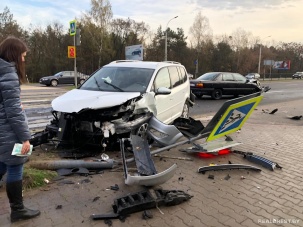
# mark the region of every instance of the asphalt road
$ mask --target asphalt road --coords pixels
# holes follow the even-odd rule
[[[259,105],[259,108],[265,108],[268,106],[276,106],[278,107],[284,104],[281,103],[286,103],[294,101],[303,99],[303,94],[302,90],[303,84],[303,80],[278,80],[280,81],[274,80],[276,81],[261,81],[262,86],[267,86],[271,87],[271,90],[263,94],[264,98]],[[207,96],[203,96],[202,99],[196,99],[194,107],[190,109],[190,115],[193,117],[202,115],[206,115],[215,113],[222,105],[226,101],[233,98],[233,96],[225,96],[220,100],[214,100]]]

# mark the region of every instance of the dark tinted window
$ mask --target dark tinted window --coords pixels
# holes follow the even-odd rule
[[[171,80],[172,87],[175,87],[181,84],[181,83],[178,70],[177,71],[177,67],[173,66],[169,67],[168,67]]]

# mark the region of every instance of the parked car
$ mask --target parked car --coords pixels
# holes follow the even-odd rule
[[[292,79],[302,79],[303,75],[303,72],[296,72],[293,76],[292,74]]]
[[[189,107],[193,105],[190,93],[190,86],[188,76],[185,67],[179,63],[165,62],[155,62],[133,61],[127,61],[116,61],[104,66],[91,75],[81,86],[66,93],[56,98],[52,102],[53,113],[55,117],[49,128],[57,133],[61,144],[68,144],[74,147],[85,146],[91,144],[99,146],[107,147],[117,142],[117,137],[131,133],[143,136],[148,126],[147,122],[153,116],[164,123],[169,124],[179,117],[187,118],[189,113]]]
[[[75,82],[74,71],[64,71],[56,73],[52,76],[50,76],[42,77],[39,81],[39,83],[48,86],[56,86],[59,84],[75,84]],[[78,73],[77,82],[78,84],[82,84],[88,77],[88,76],[81,73]]]
[[[261,91],[263,90],[260,85],[249,81],[249,80],[242,75],[238,73],[226,72],[210,72],[202,75],[196,79],[190,81],[190,87],[193,94],[200,98],[204,95],[210,96],[214,99],[221,99],[223,95],[233,95],[236,97],[240,95],[246,95]]]
[[[248,73],[245,77],[248,79],[260,79],[260,74],[256,73]]]

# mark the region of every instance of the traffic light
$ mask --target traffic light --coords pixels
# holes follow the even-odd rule
[[[80,46],[81,42],[81,36],[80,32],[81,34],[81,29],[79,28],[76,29],[76,33],[75,42],[76,46]]]
[[[75,46],[68,46],[68,58],[76,58],[76,50]]]

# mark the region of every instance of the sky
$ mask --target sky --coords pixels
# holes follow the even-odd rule
[[[209,23],[214,35],[230,35],[240,28],[245,30],[261,40],[265,39],[269,39],[276,42],[296,42],[303,43],[303,0],[202,0],[110,0],[111,5],[114,18],[129,18],[139,22],[146,22],[154,33],[160,25],[164,30],[168,22],[168,27],[173,30],[181,27],[184,31],[185,35],[189,35],[189,28],[193,25],[195,17],[199,11],[209,19]],[[54,22],[59,22],[68,28],[70,21],[91,9],[90,0],[0,0],[0,14],[7,5],[14,18],[22,27],[26,28],[30,26],[39,26],[43,27]],[[171,21],[175,16],[179,16]]]

